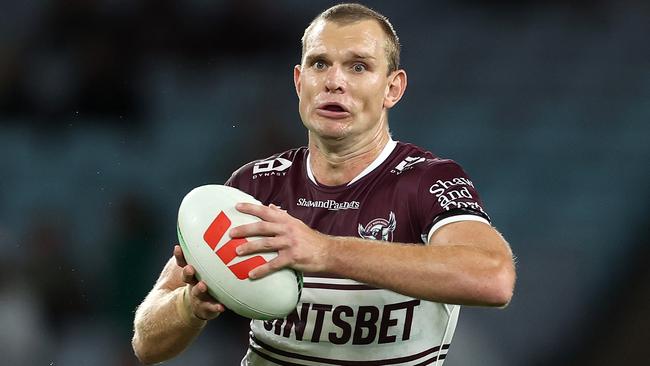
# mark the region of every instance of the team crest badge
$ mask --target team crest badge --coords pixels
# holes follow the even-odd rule
[[[361,238],[373,240],[393,241],[393,233],[396,227],[396,221],[395,214],[391,211],[388,219],[381,218],[377,218],[370,221],[365,227],[360,224],[358,226],[358,232]]]

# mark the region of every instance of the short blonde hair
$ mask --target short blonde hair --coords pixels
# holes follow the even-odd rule
[[[387,41],[385,45],[385,50],[388,66],[388,72],[389,74],[399,68],[400,64],[400,52],[401,48],[398,37],[393,27],[388,18],[372,9],[360,4],[352,3],[345,3],[336,5],[325,10],[316,17],[312,21],[305,30],[301,39],[302,47],[302,58],[305,54],[307,37],[309,33],[320,20],[333,22],[340,25],[345,25],[367,20],[375,20],[381,27],[387,37]]]

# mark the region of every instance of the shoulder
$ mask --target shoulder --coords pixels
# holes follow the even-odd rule
[[[307,149],[306,147],[301,147],[274,154],[270,156],[252,161],[242,166],[233,173],[233,176],[242,176],[247,175],[249,176],[271,172],[282,172],[291,168],[296,160],[301,160]]]
[[[262,190],[266,192],[272,191],[274,187],[280,187],[291,174],[299,174],[303,170],[304,160],[307,154],[307,147],[300,147],[271,155],[264,158],[255,160],[243,165],[233,173],[225,184],[237,188],[250,194],[263,202]]]
[[[399,150],[394,163],[398,161],[400,162],[390,171],[399,176],[404,182],[417,188],[416,195],[419,201],[431,196],[444,201],[443,196],[455,197],[460,195],[465,198],[479,200],[478,192],[473,182],[468,174],[459,163],[451,159],[440,157],[413,144],[401,143],[398,146]]]
[[[443,176],[456,173],[466,175],[465,171],[459,163],[451,159],[440,157],[429,151],[414,144],[402,142],[398,142],[393,164],[392,172],[398,174],[410,172],[406,175],[413,175],[418,177],[437,176]]]

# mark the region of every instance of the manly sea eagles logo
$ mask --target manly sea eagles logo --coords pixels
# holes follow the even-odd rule
[[[391,241],[393,240],[393,233],[396,227],[396,220],[395,215],[391,210],[388,220],[382,218],[378,218],[371,220],[364,228],[360,223],[358,227],[358,232],[360,236],[365,239]]]

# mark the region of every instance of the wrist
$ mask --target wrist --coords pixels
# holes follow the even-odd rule
[[[322,257],[322,266],[321,271],[328,273],[333,273],[337,271],[338,265],[338,255],[343,249],[340,242],[340,237],[321,234],[324,243]]]
[[[207,320],[198,317],[193,311],[191,307],[190,300],[189,285],[185,285],[177,294],[176,299],[176,308],[179,315],[184,324],[192,328],[202,328],[207,322]]]

